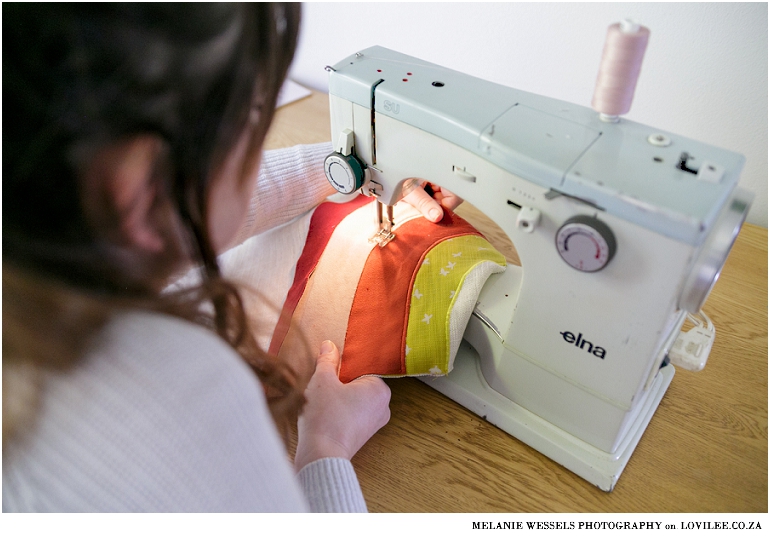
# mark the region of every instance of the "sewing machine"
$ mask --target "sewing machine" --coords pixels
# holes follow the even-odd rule
[[[371,47],[328,67],[332,138],[336,151],[325,162],[328,179],[342,194],[370,194],[379,200],[377,239],[385,248],[392,237],[392,206],[400,199],[404,181],[417,176],[448,189],[487,214],[510,237],[522,262],[486,281],[450,374],[424,382],[607,492],[612,490],[674,376],[674,363],[696,371],[704,366],[715,334],[707,318],[683,333],[686,317],[698,317],[748,211],[752,195],[736,187],[744,161],[741,155],[626,120],[610,121],[588,108],[498,85],[380,47]]]

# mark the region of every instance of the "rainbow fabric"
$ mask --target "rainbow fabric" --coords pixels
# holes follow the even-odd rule
[[[366,374],[388,377],[448,374],[451,369],[462,335],[483,284],[490,275],[505,270],[505,260],[474,227],[449,210],[438,224],[429,222],[408,205],[400,204],[395,207],[395,239],[382,249],[368,240],[374,233],[374,207],[370,198],[361,196],[348,203],[322,203],[313,214],[307,239],[270,345],[270,353],[289,360],[294,355],[314,355],[323,340],[331,339],[343,354],[339,378],[345,383]]]

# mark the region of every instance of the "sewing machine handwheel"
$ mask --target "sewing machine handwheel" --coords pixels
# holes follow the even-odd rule
[[[747,215],[754,195],[738,187],[735,192],[733,199],[723,210],[715,224],[714,230],[703,245],[690,273],[684,283],[682,294],[679,299],[679,308],[694,314],[698,314],[708,297],[718,278]]]
[[[336,190],[344,194],[350,194],[361,188],[366,183],[366,167],[354,154],[344,155],[338,152],[334,152],[327,156],[324,163],[324,169],[328,180]]]
[[[583,215],[578,215],[569,219],[561,226],[556,235],[556,247],[562,259],[575,269],[586,272],[595,272],[601,270],[610,262],[616,251],[616,240],[610,228],[603,222],[594,217]]]

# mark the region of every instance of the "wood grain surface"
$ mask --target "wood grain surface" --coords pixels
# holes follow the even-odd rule
[[[767,318],[767,229],[745,224],[705,308],[718,330],[709,362],[702,372],[679,370],[613,492],[603,492],[416,379],[386,380],[392,391],[392,420],[365,445],[353,460],[370,512],[768,512]],[[267,141],[267,149],[330,140],[327,95],[315,93],[310,97],[279,109]],[[457,211],[481,230],[514,264],[519,264],[514,247],[477,208],[463,204]]]

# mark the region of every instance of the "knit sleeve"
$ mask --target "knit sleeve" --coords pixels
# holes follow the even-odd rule
[[[305,512],[309,507],[270,415],[259,381],[229,346],[208,330],[165,315],[138,312],[122,314],[106,327],[97,344],[71,371],[49,374],[35,426],[21,442],[3,448],[3,511],[69,512]]]
[[[321,513],[337,512],[354,513],[367,513],[367,507],[353,467],[350,461],[340,458],[324,458],[311,463],[302,468],[298,474],[298,479],[308,501],[312,512]]]
[[[329,142],[310,145],[300,145],[289,148],[267,151],[263,153],[261,165],[245,223],[239,232],[237,244],[252,236],[285,223],[315,207],[335,191],[326,179],[323,168],[324,159],[332,150],[332,146]]]

